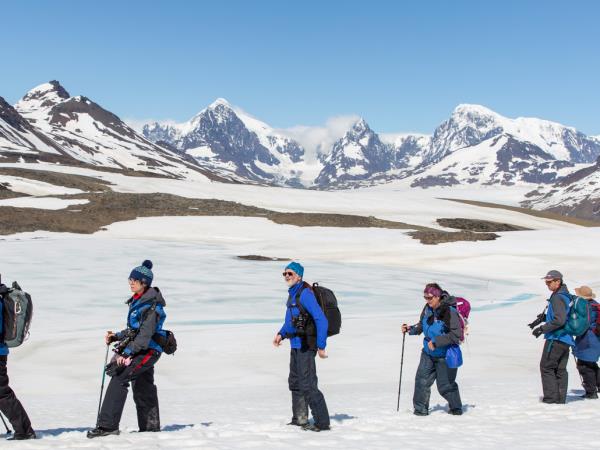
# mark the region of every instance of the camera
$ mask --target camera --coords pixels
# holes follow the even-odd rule
[[[124,334],[123,338],[119,342],[114,345],[113,351],[121,356],[125,349],[135,338],[137,334],[137,330],[132,329],[128,328]]]
[[[533,322],[529,323],[528,326],[532,329],[544,322],[546,317],[545,314],[546,313],[540,313]]]
[[[308,322],[309,318],[307,314],[300,313],[297,317],[292,317],[292,324],[296,330],[296,335],[301,336],[305,336],[306,334],[306,329]]]

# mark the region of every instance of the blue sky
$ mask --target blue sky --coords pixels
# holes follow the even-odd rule
[[[460,103],[480,103],[506,116],[536,116],[574,126],[589,134],[600,134],[600,1],[420,1],[410,2],[358,1],[130,1],[24,1],[0,2],[1,46],[0,95],[13,103],[33,86],[57,78],[72,95],[84,94],[123,118],[186,120],[220,96],[276,127],[323,124],[331,117],[356,114],[364,117],[377,132],[415,131],[429,133]]]

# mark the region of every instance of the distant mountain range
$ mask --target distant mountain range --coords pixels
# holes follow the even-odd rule
[[[446,120],[435,129],[432,135],[405,134],[393,136],[376,134],[364,119],[357,120],[334,144],[315,159],[309,159],[305,148],[297,141],[220,98],[183,124],[147,123],[139,133],[125,123],[120,118],[84,96],[71,96],[56,80],[33,88],[12,107],[0,97],[0,161],[41,161],[102,167],[113,170],[140,171],[178,178],[201,177],[222,181],[319,189],[338,189],[362,187],[406,178],[413,187],[472,185],[531,185],[532,191],[524,204],[538,208],[542,207],[593,217],[599,216],[590,199],[600,198],[600,187],[594,188],[600,177],[596,161],[600,155],[600,139],[554,122],[533,118],[508,119],[480,105],[459,105]],[[589,206],[580,208],[582,202]]]

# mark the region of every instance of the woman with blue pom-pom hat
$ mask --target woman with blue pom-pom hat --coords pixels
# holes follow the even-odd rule
[[[115,342],[115,355],[106,368],[106,374],[112,377],[104,398],[96,427],[88,432],[87,437],[91,438],[119,434],[119,424],[128,392],[129,383],[131,383],[137,411],[139,432],[160,431],[159,407],[156,387],[154,383],[154,366],[160,357],[163,350],[156,340],[165,335],[162,327],[166,317],[164,309],[166,304],[159,289],[152,286],[154,276],[152,271],[153,265],[150,260],[145,260],[142,265],[134,268],[129,275],[129,284],[132,295],[126,303],[129,307],[127,318],[127,328],[119,332],[107,331],[105,338],[106,345]]]

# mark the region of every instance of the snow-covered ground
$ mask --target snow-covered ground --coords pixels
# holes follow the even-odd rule
[[[562,222],[499,209],[479,207],[442,200],[446,197],[484,201],[515,206],[531,188],[522,186],[456,187],[449,189],[413,189],[404,181],[368,188],[338,191],[321,191],[257,186],[211,182],[203,178],[180,180],[160,178],[131,177],[115,173],[101,172],[82,168],[42,163],[31,164],[23,163],[0,163],[0,167],[15,167],[91,176],[109,181],[113,190],[126,193],[147,193],[162,192],[192,198],[211,198],[238,202],[283,212],[300,212],[335,213],[361,215],[425,226],[436,226],[435,219],[440,218],[454,218],[458,217],[505,222],[533,229],[560,229],[578,227]]]
[[[8,357],[11,383],[28,410],[41,440],[10,444],[22,449],[89,448],[247,448],[276,449],[317,447],[354,449],[427,448],[443,444],[446,448],[592,448],[599,442],[592,424],[600,418],[599,402],[579,400],[580,381],[572,361],[569,366],[571,391],[566,406],[541,405],[538,365],[543,342],[532,337],[526,325],[543,309],[547,292],[540,278],[548,269],[561,269],[570,288],[587,283],[600,292],[598,241],[600,228],[588,228],[499,209],[483,208],[438,199],[449,196],[512,204],[523,194],[516,189],[414,190],[401,183],[351,191],[325,192],[210,183],[202,179],[185,181],[141,178],[41,163],[36,168],[93,176],[110,181],[117,192],[164,192],[195,198],[219,198],[276,210],[358,214],[430,226],[440,217],[462,217],[500,221],[535,229],[531,231],[501,233],[500,240],[424,246],[400,230],[281,226],[262,218],[212,217],[174,217],[146,218],[114,224],[91,236],[35,232],[0,238],[0,270],[6,283],[16,279],[34,296],[35,310],[31,339]],[[156,369],[164,433],[143,435],[133,433],[137,428],[134,404],[129,398],[121,425],[123,435],[89,441],[84,432],[95,423],[104,351],[102,340],[105,330],[124,327],[129,271],[147,257],[155,262],[155,283],[168,299],[166,327],[176,332],[180,348],[174,357],[164,356]],[[305,263],[307,281],[319,281],[337,292],[344,317],[342,333],[329,341],[329,359],[318,362],[318,376],[332,416],[332,432],[313,434],[285,426],[291,415],[287,378],[288,350],[270,345],[285,313],[286,290],[280,274],[285,263],[246,261],[235,256],[248,254],[293,258]],[[471,333],[464,349],[465,361],[458,378],[466,414],[460,417],[446,415],[444,401],[433,388],[431,416],[424,418],[411,415],[412,392],[421,343],[419,337],[407,337],[400,413],[395,412],[402,337],[400,323],[416,321],[422,306],[421,286],[433,280],[472,301]],[[66,188],[14,177],[1,177],[18,191],[36,195],[60,195]],[[20,198],[5,201],[33,201],[36,208],[53,198]],[[32,168],[27,164],[1,165]]]
[[[0,239],[3,281],[18,280],[33,296],[36,308],[30,341],[9,356],[11,383],[28,410],[41,440],[10,444],[19,449],[98,448],[248,448],[275,449],[319,447],[353,449],[430,448],[441,445],[447,448],[592,448],[599,443],[594,425],[600,417],[599,402],[579,400],[580,382],[572,361],[569,366],[570,390],[567,406],[541,404],[538,364],[542,346],[526,326],[543,307],[547,289],[539,278],[550,268],[562,269],[571,288],[586,282],[600,291],[600,278],[596,272],[600,258],[592,243],[598,241],[600,230],[557,226],[536,231],[504,233],[499,241],[423,246],[398,230],[311,228],[278,225],[257,218],[184,217],[180,218],[149,218],[116,224],[92,236],[43,233],[28,233]],[[176,332],[180,347],[175,357],[163,356],[156,371],[164,433],[139,435],[131,395],[121,423],[122,435],[89,441],[84,433],[95,421],[104,352],[102,337],[106,330],[124,327],[129,271],[147,257],[154,261],[155,282],[168,300],[166,327]],[[342,333],[328,341],[329,359],[318,361],[319,380],[332,416],[332,431],[314,434],[285,426],[291,415],[287,381],[288,347],[272,348],[271,341],[283,318],[286,290],[280,274],[285,263],[245,261],[235,257],[248,253],[297,258],[306,265],[305,278],[333,288],[338,295],[344,318]],[[464,349],[465,361],[458,378],[466,414],[460,417],[446,415],[444,401],[433,388],[430,417],[412,416],[412,392],[421,343],[419,337],[407,337],[400,413],[395,412],[402,337],[399,324],[416,321],[422,305],[421,286],[436,280],[452,292],[469,298],[473,306],[470,335]],[[462,214],[463,205],[453,207]]]
[[[64,209],[72,205],[80,205],[89,203],[89,201],[85,199],[64,199],[49,197],[35,198],[37,197],[17,197],[19,198],[6,199],[0,200],[0,206],[8,206],[20,208],[30,208],[54,210]]]

